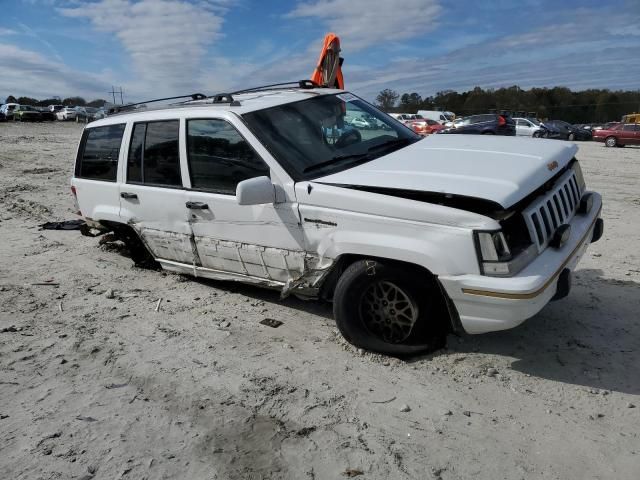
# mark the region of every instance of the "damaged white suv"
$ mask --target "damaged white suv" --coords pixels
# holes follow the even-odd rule
[[[246,282],[278,289],[284,294],[333,300],[336,323],[347,340],[357,346],[389,354],[409,354],[438,347],[448,331],[479,333],[511,328],[537,313],[551,300],[568,294],[571,273],[590,242],[600,239],[603,229],[600,194],[587,191],[573,143],[511,137],[434,135],[424,139],[353,94],[300,82],[300,86],[263,88],[211,97],[195,94],[192,100],[158,109],[124,111],[87,125],[78,150],[72,185],[82,215],[91,222],[115,233],[127,244],[135,262],[159,264],[163,269],[201,277]],[[367,129],[344,122],[345,116],[373,119]]]

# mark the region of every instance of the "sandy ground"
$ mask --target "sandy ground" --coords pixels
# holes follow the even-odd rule
[[[448,337],[448,349],[406,362],[360,352],[345,344],[336,331],[329,305],[292,299],[280,301],[276,293],[229,283],[202,281],[132,267],[130,259],[76,232],[39,231],[38,223],[74,218],[68,182],[81,127],[62,123],[25,125],[0,123],[0,479],[161,479],[337,479],[352,476],[367,479],[640,479],[640,252],[640,146],[609,150],[601,144],[581,143],[580,156],[589,187],[604,194],[604,239],[591,247],[576,273],[572,294],[514,330],[480,336]],[[258,323],[267,317],[285,322],[276,329]]]

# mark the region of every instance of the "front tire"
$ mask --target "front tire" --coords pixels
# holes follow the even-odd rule
[[[614,147],[617,145],[617,141],[615,137],[610,136],[605,139],[605,146],[608,147]]]
[[[401,356],[427,352],[444,347],[446,332],[442,316],[442,295],[429,274],[415,267],[374,260],[361,260],[350,265],[340,277],[336,286],[333,302],[334,315],[338,329],[349,343],[365,349],[389,355]]]

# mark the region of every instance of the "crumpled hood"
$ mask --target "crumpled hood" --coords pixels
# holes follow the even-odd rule
[[[480,135],[431,135],[425,139],[372,161],[340,172],[316,179],[313,181],[327,184],[385,188],[440,193],[487,199],[507,208],[521,200],[552,177],[574,157],[578,149],[575,144],[556,140]]]

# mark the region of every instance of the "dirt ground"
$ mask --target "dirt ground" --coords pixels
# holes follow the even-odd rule
[[[580,143],[580,155],[588,186],[604,194],[605,235],[590,248],[575,274],[573,292],[515,330],[477,336],[449,337],[447,350],[405,361],[365,353],[345,344],[337,333],[329,305],[292,299],[280,301],[277,293],[241,285],[200,280],[136,268],[119,251],[72,231],[40,231],[42,221],[75,219],[68,181],[81,126],[59,123],[46,124],[0,124],[0,479],[338,479],[353,476],[365,479],[640,479],[640,147],[607,149],[602,144]],[[284,322],[278,329],[259,324],[266,317]]]

